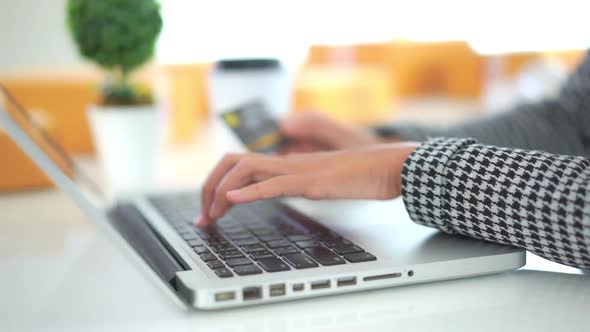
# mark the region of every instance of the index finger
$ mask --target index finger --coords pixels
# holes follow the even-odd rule
[[[228,173],[245,154],[226,154],[210,173],[202,189],[201,200],[201,218],[198,223],[207,222],[211,203],[212,203],[216,187],[226,173]]]

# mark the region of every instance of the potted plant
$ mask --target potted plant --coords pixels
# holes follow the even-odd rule
[[[95,105],[90,105],[87,112],[94,142],[110,188],[115,192],[143,190],[150,184],[152,175],[157,143],[160,113],[150,93],[139,88],[130,82],[130,75],[149,60],[154,52],[156,42],[162,27],[162,21],[158,0],[68,0],[66,9],[69,30],[80,54],[103,68],[108,73],[101,90],[101,100]]]

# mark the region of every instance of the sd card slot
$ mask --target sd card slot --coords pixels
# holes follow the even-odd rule
[[[400,276],[403,274],[399,273],[392,273],[388,274],[378,275],[365,277],[364,276],[363,281],[372,281],[386,279],[402,277]]]

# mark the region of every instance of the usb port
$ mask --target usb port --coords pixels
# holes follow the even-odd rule
[[[276,284],[270,286],[270,296],[273,297],[278,296],[282,296],[286,294],[286,288],[285,284]]]
[[[348,286],[356,285],[357,281],[356,277],[345,277],[337,279],[337,287]]]
[[[251,300],[261,299],[262,297],[262,289],[259,287],[246,287],[248,288],[244,288],[242,293],[244,301]]]
[[[311,289],[313,290],[329,288],[330,286],[330,280],[325,280],[321,281],[311,282]]]
[[[304,284],[302,283],[297,283],[292,285],[292,288],[294,292],[299,292],[304,290]]]
[[[220,302],[227,301],[235,299],[235,292],[231,291],[227,291],[229,292],[220,292],[215,294],[215,300],[216,302]]]

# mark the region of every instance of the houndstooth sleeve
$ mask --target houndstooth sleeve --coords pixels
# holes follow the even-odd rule
[[[417,223],[438,228],[448,233],[456,233],[495,242],[521,247],[548,259],[564,264],[586,269],[590,268],[590,159],[574,156],[557,155],[538,151],[503,148],[478,144],[472,139],[454,139],[438,138],[427,141],[408,158],[402,172],[402,195],[410,217]]]

